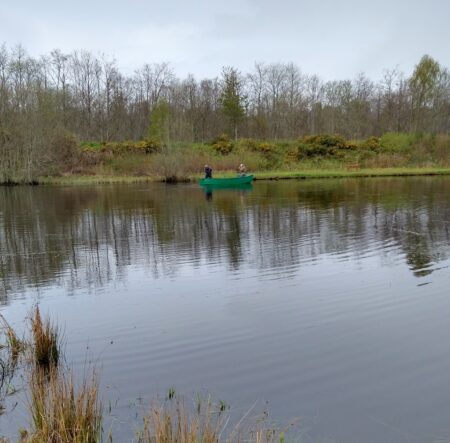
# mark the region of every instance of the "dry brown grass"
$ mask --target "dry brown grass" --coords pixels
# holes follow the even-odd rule
[[[18,363],[20,355],[25,348],[25,342],[21,340],[13,329],[2,315],[0,315],[0,415],[2,415],[6,410],[3,402],[5,398],[13,393],[12,382]]]
[[[98,379],[94,370],[77,384],[71,371],[61,364],[57,365],[60,353],[58,328],[52,324],[47,317],[44,321],[37,306],[31,315],[30,322],[32,333],[31,343],[29,347],[31,358],[26,360],[29,373],[27,386],[29,411],[31,422],[29,429],[20,431],[20,443],[101,443],[103,435],[102,423],[103,409],[99,397],[99,388]],[[143,427],[135,439],[140,443],[284,443],[284,434],[275,428],[267,426],[267,415],[263,414],[255,419],[249,419],[253,406],[234,426],[230,425],[229,407],[223,402],[213,403],[210,398],[198,398],[192,407],[187,406],[185,401],[176,396],[175,391],[171,389],[165,402],[155,402],[144,419]],[[0,321],[6,334],[8,347],[19,349],[19,344],[23,345],[5,319],[1,316]]]
[[[272,443],[284,441],[284,434],[272,428],[266,427],[264,420],[258,420],[249,424],[247,419],[250,411],[242,417],[238,424],[228,429],[229,417],[226,406],[222,402],[216,405],[209,399],[197,399],[195,407],[191,408],[187,407],[184,400],[175,398],[162,404],[154,404],[145,418],[143,429],[138,434],[138,443],[244,443]]]
[[[433,151],[433,155],[438,164],[442,166],[446,166],[450,164],[449,151],[450,153],[450,144],[449,137],[445,135],[437,135],[435,145]]]
[[[266,161],[256,153],[243,151],[237,151],[225,156],[215,154],[206,150],[198,150],[185,148],[152,155],[151,159],[150,174],[156,176],[182,181],[193,174],[203,174],[204,164],[211,164],[215,172],[222,171],[236,171],[240,163],[244,163],[249,170],[253,171],[263,169]]]
[[[101,441],[102,427],[102,408],[99,398],[99,390],[97,378],[94,372],[89,378],[85,378],[80,385],[76,386],[71,372],[53,367],[45,371],[35,366],[30,375],[29,388],[30,394],[29,407],[32,420],[32,426],[30,431],[26,433],[22,441],[29,443],[96,443]]]
[[[199,406],[195,413],[191,413],[185,405],[184,401],[179,400],[175,400],[163,405],[153,405],[150,411],[144,420],[144,426],[138,440],[139,443],[198,443],[196,442],[211,443],[218,442],[224,426],[224,415],[219,413],[215,414],[209,400],[204,410]]]
[[[38,306],[36,306],[30,318],[32,337],[32,350],[35,363],[39,366],[45,367],[56,366],[58,363],[60,355],[60,340],[58,327],[54,325],[48,317],[43,320]]]
[[[395,154],[387,154],[381,153],[376,156],[371,158],[365,159],[362,163],[363,168],[393,168],[406,167],[409,163],[410,159],[407,155]]]
[[[25,348],[25,344],[23,340],[19,339],[18,335],[1,314],[0,315],[0,328],[3,332],[6,338],[6,345],[9,349],[10,354],[12,359],[16,360],[18,356]]]

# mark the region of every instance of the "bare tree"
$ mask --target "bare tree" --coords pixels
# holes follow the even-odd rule
[[[36,174],[49,166],[57,154],[54,139],[63,134],[71,134],[80,140],[114,141],[145,138],[148,134],[153,112],[162,100],[169,107],[171,139],[201,142],[210,140],[231,126],[235,136],[238,128],[240,137],[279,139],[324,132],[359,138],[382,134],[388,131],[450,133],[450,75],[447,69],[427,55],[421,59],[409,77],[395,69],[385,70],[382,80],[375,82],[361,74],[352,79],[323,82],[317,75],[304,75],[294,63],[256,63],[249,74],[236,76],[234,101],[228,101],[230,111],[237,102],[235,117],[230,112],[224,113],[224,78],[198,79],[191,75],[183,79],[177,78],[168,63],[145,64],[132,75],[125,75],[119,71],[115,60],[80,50],[67,55],[57,49],[42,57],[30,57],[22,46],[10,48],[3,44],[0,48],[0,181],[13,181],[19,178],[32,181]]]

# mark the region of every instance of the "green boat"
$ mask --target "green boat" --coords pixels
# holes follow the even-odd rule
[[[253,180],[253,175],[246,175],[244,176],[235,177],[227,178],[206,178],[199,181],[200,186],[228,187],[239,186],[251,183]]]

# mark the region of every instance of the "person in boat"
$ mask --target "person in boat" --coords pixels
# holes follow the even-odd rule
[[[242,177],[246,175],[247,169],[246,167],[242,162],[239,166],[238,170],[239,176],[240,176]]]
[[[212,178],[212,169],[209,165],[205,165],[204,170],[206,180],[208,178]]]

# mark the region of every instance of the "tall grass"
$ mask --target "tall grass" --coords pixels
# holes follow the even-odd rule
[[[167,147],[160,153],[154,154],[150,169],[152,173],[162,178],[167,182],[174,182],[186,180],[187,178],[186,157],[180,148],[171,147]]]
[[[233,427],[228,429],[230,418],[225,403],[221,402],[215,405],[210,398],[204,399],[198,398],[194,407],[189,408],[184,400],[175,397],[163,404],[156,404],[152,406],[148,414],[144,419],[143,429],[138,434],[138,443],[239,443],[243,442],[254,443],[272,443],[284,441],[284,434],[274,429],[265,426],[264,420],[259,420],[250,426],[243,426],[248,414],[244,415],[240,421]]]
[[[28,348],[30,358],[24,360],[26,364],[25,369],[28,373],[26,390],[28,394],[31,425],[30,430],[22,430],[20,442],[25,443],[96,443],[101,441],[102,435],[102,406],[99,400],[99,388],[97,376],[94,371],[77,385],[71,371],[58,363],[61,358],[61,351],[59,329],[48,317],[43,320],[38,305],[31,314],[29,323],[31,331],[31,336]],[[0,316],[0,325],[6,339],[6,346],[11,354],[20,352],[26,347],[3,316]],[[8,366],[4,366],[0,357],[0,389],[3,385],[3,376]],[[11,382],[12,374],[6,381]]]
[[[12,383],[21,353],[25,350],[25,342],[19,338],[17,334],[4,317],[0,313],[0,415],[2,415],[6,410],[3,403],[4,399],[11,394],[16,390],[12,387]]]
[[[61,356],[58,327],[52,323],[48,317],[43,321],[38,305],[32,312],[29,324],[31,329],[30,352],[31,358],[26,360],[28,373],[26,390],[31,424],[28,429],[20,430],[20,443],[100,443],[102,439],[103,406],[99,398],[99,382],[94,370],[77,383],[71,370],[61,364],[57,364]],[[138,443],[273,443],[277,442],[284,443],[284,433],[267,426],[267,416],[263,414],[263,419],[248,420],[252,407],[233,428],[229,425],[230,421],[229,406],[223,402],[213,403],[210,398],[197,397],[196,403],[189,407],[183,399],[179,399],[174,390],[170,388],[166,402],[154,403],[144,420],[143,426],[136,436]],[[16,334],[4,318],[0,316],[0,322],[5,333],[8,349],[22,350],[23,342],[18,339]],[[0,443],[4,441],[0,436]]]
[[[1,314],[0,315],[0,328],[3,332],[6,338],[6,345],[8,348],[12,359],[16,360],[18,356],[25,348],[25,344],[23,340],[19,339],[18,335]],[[0,343],[0,347],[2,346]]]
[[[32,352],[34,357],[34,361],[38,366],[45,367],[56,366],[59,360],[61,347],[60,342],[60,337],[58,327],[52,323],[49,317],[42,319],[39,308],[39,306],[36,306],[30,318],[32,337]]]
[[[29,443],[96,443],[101,441],[102,427],[102,406],[99,400],[99,390],[97,377],[94,372],[89,378],[84,379],[80,385],[76,387],[72,373],[61,368],[52,367],[47,371],[35,367],[31,374],[29,383],[30,395],[29,405],[32,421],[32,426],[23,441]]]
[[[138,436],[138,443],[195,443],[199,442],[208,443],[214,443],[218,442],[224,427],[224,423],[225,416],[219,412],[215,413],[211,402],[207,401],[204,410],[201,405],[196,408],[196,412],[192,413],[182,400],[175,400],[163,405],[154,405],[148,414],[144,419],[144,426],[142,431]]]

